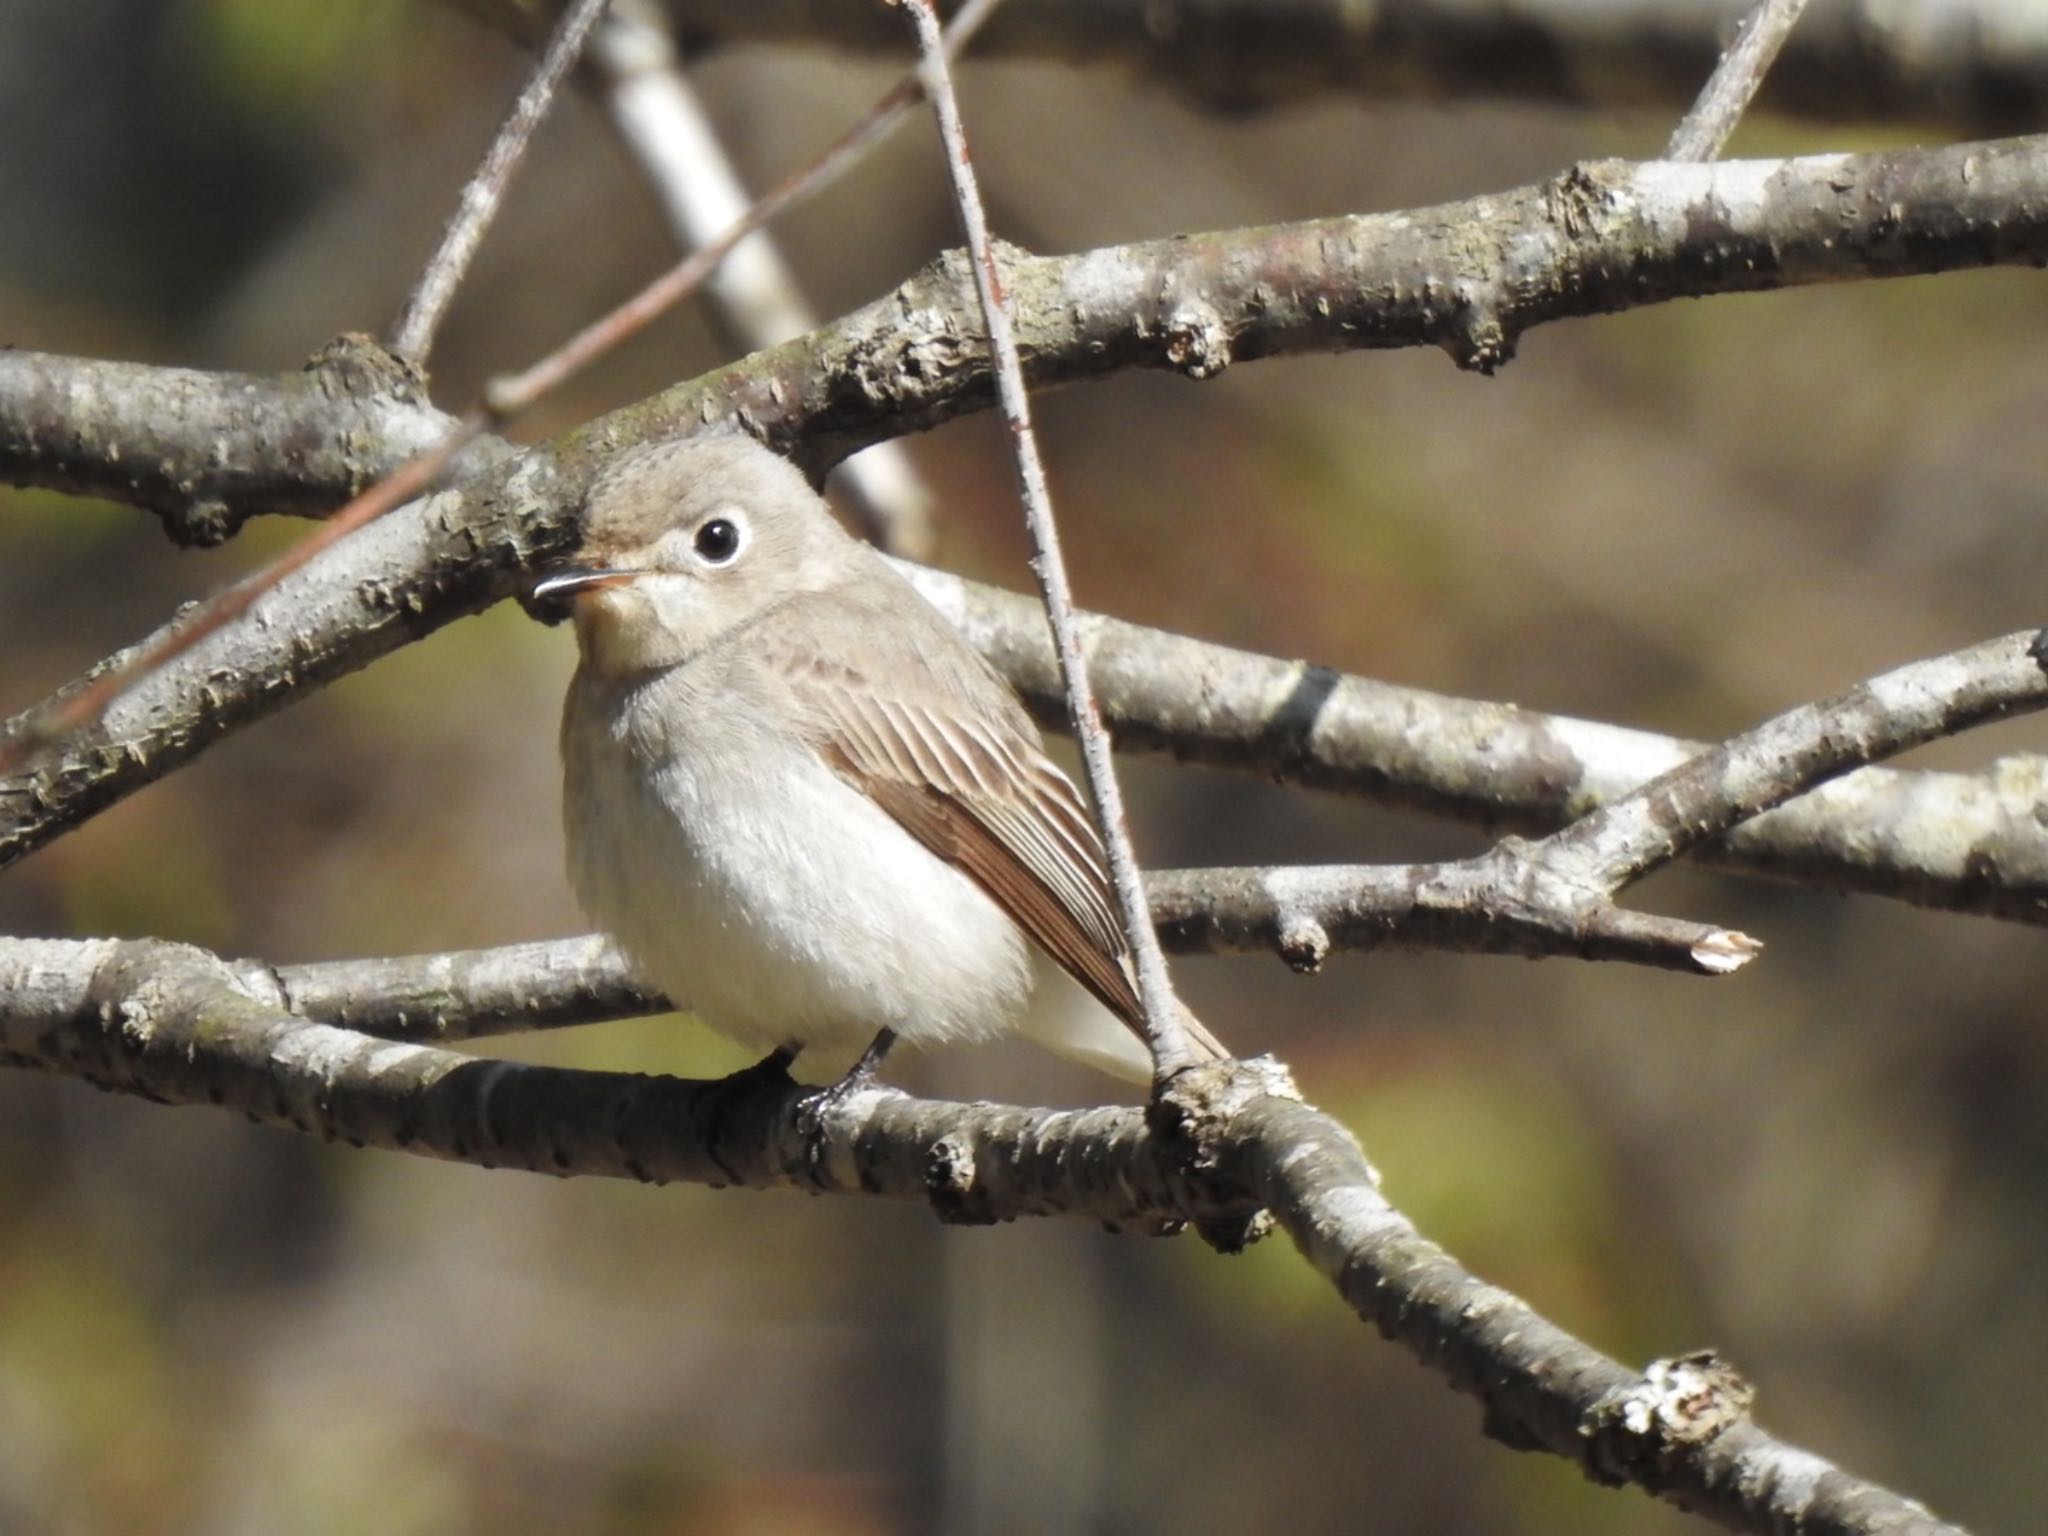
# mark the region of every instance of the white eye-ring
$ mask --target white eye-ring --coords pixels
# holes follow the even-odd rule
[[[740,552],[745,541],[743,525],[736,517],[720,514],[708,518],[698,525],[692,538],[692,546],[698,558],[707,565],[720,566],[730,563]]]

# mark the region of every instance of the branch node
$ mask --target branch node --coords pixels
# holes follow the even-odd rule
[[[951,1225],[994,1225],[1000,1219],[989,1196],[977,1178],[975,1144],[967,1133],[953,1132],[938,1138],[927,1151],[923,1172],[925,1187],[931,1208],[941,1223]]]
[[[2044,628],[2036,633],[2028,647],[2027,654],[2044,673],[2048,675],[2048,628]]]
[[[302,371],[314,376],[320,390],[331,398],[382,398],[408,405],[423,406],[430,404],[424,372],[415,364],[394,353],[373,336],[359,332],[343,332],[331,339],[308,357]]]
[[[1459,294],[1458,322],[1442,344],[1459,368],[1489,376],[1514,357],[1515,347],[1495,305],[1467,290]]]
[[[1166,321],[1165,354],[1168,361],[1192,380],[1201,381],[1217,377],[1232,361],[1232,336],[1222,317],[1213,307],[1203,303],[1190,303],[1177,308]]]
[[[1301,974],[1316,974],[1321,970],[1331,950],[1331,939],[1324,925],[1310,914],[1297,912],[1283,916],[1277,936],[1277,949],[1281,959],[1294,971]]]
[[[173,544],[182,548],[213,548],[223,544],[238,531],[244,519],[224,500],[214,496],[163,506],[158,512],[164,532]]]
[[[1727,975],[1741,969],[1762,952],[1765,946],[1761,940],[1736,930],[1717,929],[1692,947],[1691,954],[1702,970],[1713,975]]]
[[[1637,1384],[1602,1399],[1583,1419],[1580,1432],[1589,1442],[1589,1466],[1603,1478],[1641,1482],[1688,1458],[1694,1450],[1749,1420],[1756,1389],[1734,1366],[1709,1349],[1651,1363]]]
[[[1178,1176],[1196,1193],[1190,1207],[1198,1234],[1220,1253],[1237,1254],[1273,1229],[1271,1214],[1245,1201],[1243,1188],[1234,1182],[1230,1154],[1237,1139],[1235,1121],[1258,1101],[1276,1099],[1300,1103],[1302,1099],[1286,1067],[1275,1058],[1264,1056],[1249,1060],[1206,1063],[1181,1070],[1160,1084],[1146,1112],[1147,1126],[1158,1139],[1164,1155],[1176,1159]]]

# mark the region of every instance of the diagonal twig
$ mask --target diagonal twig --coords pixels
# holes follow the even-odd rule
[[[522,372],[489,381],[484,390],[485,408],[498,419],[509,419],[621,342],[634,335],[702,284],[736,245],[796,203],[832,184],[884,137],[923,99],[924,87],[914,71],[898,82],[859,120],[797,172],[783,179],[753,203],[747,214],[603,318],[579,332],[555,352]],[[963,48],[994,11],[997,0],[969,0],[946,30],[943,51],[949,57]]]
[[[1674,131],[1664,158],[1674,161],[1710,161],[1718,157],[1803,11],[1808,0],[1761,0],[1744,19],[1696,101]]]
[[[2022,631],[1895,669],[1823,700],[1790,710],[1668,771],[1634,792],[1546,839],[1547,853],[1579,879],[1615,891],[1721,833],[1829,779],[1941,737],[2048,706],[2048,631]]]
[[[525,153],[532,136],[549,109],[558,86],[575,61],[609,0],[576,0],[562,16],[539,61],[464,191],[435,251],[426,264],[390,334],[390,350],[415,365],[424,366],[435,335]]]
[[[936,7],[928,0],[903,0],[918,40],[926,89],[937,120],[955,200],[968,245],[1002,409],[1010,435],[1034,554],[1032,561],[1054,641],[1089,790],[1100,824],[1111,875],[1134,962],[1157,1079],[1163,1081],[1193,1062],[1188,1036],[1148,911],[1106,733],[1081,654],[1073,603],[1034,432],[1005,290],[993,250],[946,59]]]

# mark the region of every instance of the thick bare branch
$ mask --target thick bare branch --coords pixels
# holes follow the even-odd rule
[[[1706,1356],[1657,1363],[1647,1373],[1634,1373],[1565,1333],[1514,1295],[1470,1275],[1387,1201],[1352,1137],[1328,1117],[1276,1095],[1229,1107],[1218,1152],[1224,1170],[1252,1190],[1358,1315],[1483,1402],[1488,1432],[1513,1448],[1545,1450],[1571,1461],[1596,1482],[1634,1484],[1735,1530],[1859,1536],[1958,1536],[1959,1530],[1918,1505],[1767,1434],[1748,1418],[1752,1392],[1729,1367]]]
[[[1710,164],[1587,162],[1541,184],[1431,208],[1179,237],[1054,258],[1002,252],[1028,378],[1039,385],[1080,381],[1135,368],[1163,368],[1206,380],[1237,361],[1361,348],[1440,346],[1462,366],[1489,372],[1509,360],[1523,331],[1565,317],[1622,311],[1684,297],[2048,260],[2048,136],[1945,148]],[[866,444],[989,406],[994,395],[967,263],[950,253],[890,294],[821,331],[645,401],[642,416],[680,425],[737,408],[764,433],[832,461]]]
[[[455,422],[427,404],[419,376],[367,337],[344,337],[315,355],[301,371],[275,375],[224,374],[0,349],[0,477],[12,483],[106,498],[145,508],[161,516],[168,534],[180,544],[215,545],[233,534],[248,516],[278,511],[319,517],[445,434]]]
[[[1113,1108],[1073,1113],[924,1103],[883,1087],[849,1095],[826,1117],[819,1143],[799,1115],[802,1087],[766,1073],[745,1084],[539,1068],[384,1040],[294,1017],[257,968],[233,968],[200,950],[156,941],[44,941],[0,941],[0,1057],[170,1104],[211,1104],[327,1139],[482,1165],[555,1173],[866,1194],[931,1204],[946,1220],[993,1221],[1028,1215],[1075,1214],[1119,1226],[1157,1229],[1191,1214],[1247,1216],[1249,1208],[1190,1189],[1196,1209],[1186,1212],[1166,1163],[1148,1150],[1142,1121],[1134,1110]]]
[[[514,594],[536,562],[568,550],[574,539],[572,516],[589,471],[575,457],[530,450],[479,474],[466,491],[447,491],[412,502],[327,549],[256,600],[242,620],[214,631],[138,679],[95,723],[30,756],[25,765],[0,776],[0,868],[190,759],[221,737],[467,613]],[[0,727],[0,749],[34,732],[41,717],[130,659],[124,651],[66,687],[55,698]],[[159,645],[179,623],[175,620],[141,645]]]
[[[1707,751],[1703,744],[1406,688],[1209,644],[1096,616],[1083,616],[1089,666],[1119,745],[1375,799],[1492,826],[1548,832]],[[216,638],[222,659],[183,658],[116,711],[109,737],[0,784],[0,863],[11,861],[192,755],[238,721],[260,717],[312,677],[348,670],[452,616],[442,605],[459,595],[472,608],[518,586],[520,562],[569,545],[573,481],[528,502],[480,488],[493,517],[470,533],[468,503],[452,493],[393,515],[362,545],[352,540],[301,575],[326,621],[280,635],[259,625]],[[1983,776],[1861,770],[1747,824],[1704,851],[1711,862],[1823,886],[2029,922],[2048,921],[2048,844],[2034,811],[2048,788],[2048,764],[2013,758]],[[1591,953],[1663,963],[1716,929],[1684,924],[1677,930],[1588,936],[1553,912],[1528,938],[1533,902],[1505,900],[1496,919],[1467,934],[1473,877],[1456,865],[1290,872],[1272,884],[1250,872],[1206,872],[1205,917],[1184,888],[1158,912],[1176,949],[1276,947],[1289,959],[1313,959],[1317,926],[1336,950],[1378,942],[1538,953]],[[1066,708],[1036,603],[929,569],[903,568],[1023,693],[1044,722],[1059,724]],[[532,495],[546,479],[530,469],[506,483]],[[499,562],[487,573],[468,567],[475,552]]]
[[[1208,104],[1239,111],[1336,93],[1423,100],[1515,97],[1610,109],[1640,107],[1664,116],[1682,111],[1712,69],[1729,29],[1752,0],[1517,0],[1512,4],[1478,5],[1440,0],[1287,0],[1012,0],[985,44],[989,55],[1121,67]],[[2048,118],[2048,48],[2034,0],[1946,0],[1941,6],[1894,4],[1887,0],[1822,0],[1798,29],[1762,95],[1765,109],[1830,122],[1862,120],[1932,122],[1973,134],[2026,131]],[[901,35],[877,6],[798,0],[663,0],[692,43],[783,42],[865,51],[893,50]],[[521,0],[456,0],[467,10],[530,39],[539,25]]]
[[[1028,376],[1038,384],[1076,381],[1147,366],[1207,379],[1237,360],[1368,347],[1441,346],[1472,368],[1498,367],[1521,332],[1547,321],[1720,293],[2048,260],[2048,136],[1931,149],[1698,165],[1590,162],[1543,183],[1434,208],[1196,235],[1046,259],[1005,253]],[[821,471],[859,447],[988,407],[993,396],[967,264],[949,255],[879,300],[820,330],[611,414],[582,435],[600,451],[737,417]],[[119,446],[98,435],[69,449],[24,455],[14,443],[37,429],[31,406],[15,406],[0,372],[0,449],[16,482],[120,492]],[[205,401],[178,421],[165,446],[189,462],[212,451]],[[142,413],[123,401],[121,421]]]
[[[1368,798],[1495,828],[1552,831],[1709,751],[1706,745],[1634,730],[1406,688],[1090,616],[1083,621],[1090,670],[1118,745]],[[2006,760],[1980,776],[1863,768],[1750,821],[1697,852],[1713,863],[1839,890],[1889,895],[1921,905],[2048,923],[2048,842],[2035,811],[2048,791],[2048,761],[2025,757]],[[1030,600],[933,571],[902,567],[1018,688],[1043,724],[1057,725],[1063,706],[1049,649]]]

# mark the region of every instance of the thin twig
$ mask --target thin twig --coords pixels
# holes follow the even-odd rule
[[[484,390],[485,407],[501,419],[508,419],[584,368],[589,362],[634,335],[698,287],[736,245],[798,201],[829,186],[887,134],[924,96],[920,75],[914,71],[901,79],[857,122],[803,168],[772,187],[738,221],[602,319],[580,331],[553,354],[520,373],[493,379]],[[993,12],[998,0],[968,0],[945,33],[945,55],[958,53]]]
[[[562,16],[540,60],[462,194],[457,209],[445,227],[440,244],[427,263],[392,328],[389,345],[397,355],[423,367],[435,335],[525,153],[532,136],[547,113],[560,82],[574,63],[609,0],[576,0]]]
[[[1807,0],[1761,0],[1740,25],[1736,36],[1724,52],[1699,97],[1677,127],[1666,151],[1668,161],[1711,161],[1721,153],[1805,7]]]
[[[1552,899],[1559,882],[1531,880],[1541,866],[1490,855],[1450,864],[1293,866],[1161,870],[1147,873],[1148,908],[1165,947],[1178,954],[1274,953],[1297,971],[1315,971],[1338,952],[1405,946],[1448,952],[1621,961],[1700,976],[1727,975],[1752,959],[1761,947],[1738,933],[1705,924],[1611,907],[1587,921],[1582,902]],[[607,939],[591,935],[481,949],[271,966],[258,961],[235,962],[239,970],[276,981],[290,1010],[307,1018],[395,1040],[442,1042],[536,1029],[589,1024],[670,1011],[675,1005],[638,978]],[[0,938],[0,965],[19,941]]]
[[[644,0],[617,0],[589,47],[589,62],[604,84],[604,101],[616,131],[647,177],[679,242],[687,252],[715,239],[746,216],[752,200],[684,72],[664,13]],[[737,244],[704,285],[705,301],[737,350],[750,353],[812,331],[819,321],[769,232],[758,229]],[[928,560],[933,548],[930,494],[903,446],[890,441],[844,463],[838,481],[863,532],[889,553]]]
[[[906,0],[905,8],[918,38],[926,90],[935,113],[986,325],[1000,402],[1010,434],[1034,556],[1032,562],[1053,636],[1090,794],[1095,806],[1135,968],[1157,1078],[1162,1082],[1194,1061],[1187,1033],[1150,917],[1106,734],[1081,652],[1071,596],[1008,309],[1008,299],[996,261],[943,46],[939,19],[933,0]]]
[[[1696,846],[1824,781],[1924,743],[1979,725],[2048,707],[2048,631],[2022,631],[1895,669],[1821,701],[1790,710],[1670,770],[1642,787],[1536,845],[1557,868],[1582,882],[1615,892]]]

